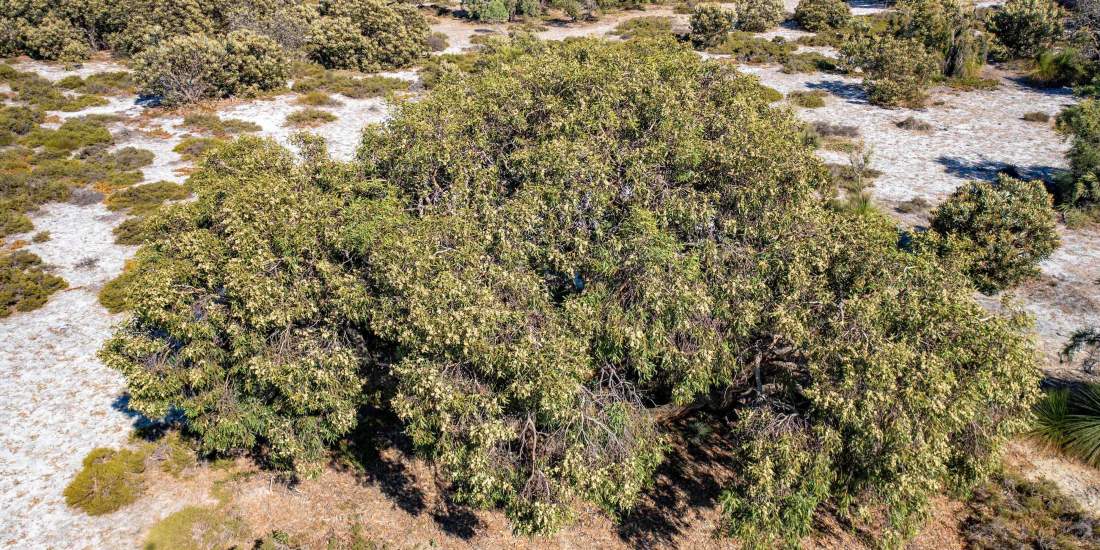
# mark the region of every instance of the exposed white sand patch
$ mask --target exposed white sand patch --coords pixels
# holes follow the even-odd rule
[[[291,138],[294,134],[303,131],[319,135],[325,139],[332,157],[341,160],[349,160],[354,157],[362,130],[368,124],[382,122],[389,116],[391,107],[383,97],[360,99],[353,99],[342,96],[334,96],[342,105],[322,108],[338,117],[336,121],[313,128],[297,128],[285,125],[286,115],[304,107],[295,104],[296,94],[290,94],[263,101],[234,105],[218,112],[224,118],[242,119],[260,125],[262,130],[255,134],[272,138],[284,146],[292,147]]]
[[[16,69],[26,72],[33,72],[51,81],[58,81],[69,76],[74,76],[86,77],[97,73],[129,71],[126,65],[117,61],[108,59],[94,59],[74,65],[69,65],[59,62],[48,62],[22,57],[12,64]]]
[[[1,543],[11,548],[103,548],[131,538],[135,524],[112,517],[93,518],[67,508],[61,492],[81,465],[82,458],[95,447],[122,445],[126,440],[134,420],[124,410],[122,375],[101,365],[95,354],[117,320],[98,304],[97,295],[100,286],[119,274],[132,249],[116,245],[111,230],[122,218],[100,205],[49,204],[34,216],[35,231],[50,231],[51,240],[26,247],[55,268],[54,272],[67,280],[71,288],[54,295],[44,307],[0,320],[0,341],[7,343],[0,350],[0,459],[0,495],[6,512],[0,516]]]

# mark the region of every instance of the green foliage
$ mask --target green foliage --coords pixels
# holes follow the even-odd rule
[[[1066,155],[1070,165],[1069,175],[1056,181],[1056,200],[1059,205],[1077,208],[1100,204],[1100,104],[1094,99],[1085,99],[1076,105],[1065,108],[1057,117],[1056,128],[1071,140],[1070,150]]]
[[[67,287],[67,283],[63,279],[45,271],[41,260],[37,255],[24,251],[16,251],[0,255],[0,318],[6,317],[15,312],[31,311],[44,305],[51,294]]]
[[[293,112],[287,115],[285,122],[286,126],[309,127],[313,127],[323,125],[337,120],[336,116],[324,110],[313,108],[305,108]]]
[[[134,409],[154,418],[181,409],[203,452],[249,451],[270,464],[303,473],[372,409],[395,415],[416,448],[446,476],[458,502],[505,510],[519,533],[549,533],[569,520],[582,500],[615,514],[627,510],[651,480],[667,446],[655,411],[709,404],[733,420],[740,475],[726,488],[724,529],[759,547],[806,532],[816,511],[856,500],[888,514],[890,534],[904,534],[936,491],[970,484],[988,474],[1001,441],[1020,427],[1036,396],[1038,364],[1021,319],[990,316],[974,299],[966,276],[921,245],[901,248],[895,223],[881,215],[830,211],[822,198],[832,183],[791,110],[771,108],[766,88],[728,63],[709,62],[670,40],[539,42],[519,39],[488,45],[474,73],[443,77],[420,101],[403,103],[387,125],[367,128],[354,166],[327,161],[316,142],[303,143],[303,163],[272,142],[246,137],[216,149],[191,179],[198,200],[167,207],[149,220],[161,236],[140,250],[132,318],[100,352],[105,363],[125,373]]]
[[[998,10],[994,12],[989,21],[989,29],[1013,56],[1020,58],[1030,58],[1051,47],[1062,35],[1064,13],[1052,0],[1009,0]]]
[[[203,550],[215,548],[241,548],[252,542],[246,539],[249,535],[247,524],[241,519],[221,508],[189,506],[166,517],[151,528],[143,545],[143,550]]]
[[[57,87],[74,92],[99,95],[127,95],[133,93],[135,88],[131,72],[116,72],[96,73],[83,78],[76,75],[71,75],[60,80],[56,83]]]
[[[305,93],[298,97],[295,101],[297,104],[317,107],[324,106],[331,107],[340,105],[341,103],[323,91],[317,90]]]
[[[53,150],[69,152],[89,146],[112,143],[113,139],[109,131],[104,124],[94,120],[82,118],[72,118],[67,120],[55,130],[38,127],[21,140],[23,144],[32,147],[42,147]]]
[[[435,87],[446,75],[456,76],[477,71],[477,61],[482,54],[475,52],[467,52],[459,54],[445,54],[433,56],[424,62],[418,72],[419,77],[423,88],[429,90]]]
[[[821,72],[832,73],[839,73],[844,72],[839,65],[837,59],[815,52],[808,52],[804,53],[795,53],[787,56],[785,61],[783,61],[783,72],[788,74]]]
[[[65,500],[68,506],[80,509],[86,513],[95,516],[111,513],[137,500],[143,490],[141,476],[144,469],[145,453],[125,449],[116,451],[108,448],[97,448],[90,452],[83,461],[83,468],[66,487],[64,491]]]
[[[982,23],[975,14],[971,4],[958,0],[899,0],[895,5],[896,13],[890,17],[888,32],[899,39],[918,41],[931,54],[938,58],[939,72],[942,76],[972,78],[977,77],[989,51],[989,37],[984,33]]]
[[[736,5],[737,20],[736,29],[747,32],[764,32],[778,25],[786,16],[782,0],[737,0]]]
[[[108,342],[101,354],[103,361],[127,375],[132,408],[152,417],[161,417],[174,407],[184,411],[204,453],[254,450],[268,462],[305,472],[323,458],[326,447],[353,427],[367,369],[362,328],[364,293],[336,250],[345,221],[343,189],[351,173],[317,156],[309,165],[295,167],[292,155],[272,142],[244,136],[209,153],[201,169],[189,178],[197,200],[173,206],[148,220],[158,238],[140,251],[130,294],[133,319]]]
[[[847,25],[851,17],[851,11],[847,3],[843,0],[800,0],[794,12],[794,18],[803,29],[812,32],[819,32],[824,30],[841,28]]]
[[[871,104],[887,106],[920,106],[926,99],[926,91],[938,69],[938,59],[919,42],[913,39],[899,39],[889,35],[861,36],[845,44],[843,54],[848,64],[860,67],[864,74],[864,86]]]
[[[182,126],[190,130],[208,133],[218,136],[223,136],[240,133],[261,131],[261,127],[253,122],[237,119],[222,119],[215,113],[192,113],[185,115]]]
[[[742,32],[733,32],[728,34],[723,42],[707,50],[710,53],[729,55],[734,60],[746,63],[787,63],[798,46],[786,41],[768,40],[754,36],[750,33]]]
[[[512,14],[509,8],[510,3],[505,0],[465,0],[464,3],[467,13],[470,18],[485,22],[501,22],[509,20]]]
[[[199,160],[211,149],[223,141],[217,138],[199,137],[185,137],[173,149],[173,151],[180,154],[183,160]]]
[[[817,108],[824,107],[825,103],[825,98],[829,94],[822,90],[814,90],[812,91],[793,91],[788,94],[787,98],[792,103],[800,107],[807,108]]]
[[[322,0],[319,6],[320,17],[310,28],[304,49],[310,58],[328,68],[357,69],[367,73],[379,70],[406,67],[427,54],[430,31],[427,23],[414,6],[402,3],[387,3],[380,0],[354,0],[346,1]]]
[[[690,19],[691,39],[698,47],[712,47],[720,44],[733,29],[737,19],[737,13],[733,10],[714,3],[703,3],[695,6]]]
[[[1030,481],[1015,473],[1007,472],[998,475],[976,489],[967,503],[967,516],[962,525],[963,536],[969,547],[981,550],[1001,550],[1007,548],[1055,548],[1067,550],[1085,550],[1100,547],[1100,521],[1058,490],[1057,486],[1048,480]]]
[[[932,213],[931,228],[943,235],[954,238],[948,246],[948,253],[965,255],[968,259],[967,273],[982,292],[990,293],[1010,287],[1039,274],[1038,263],[1051,255],[1060,243],[1054,220],[1051,198],[1041,181],[1023,181],[1002,175],[997,182],[974,181],[960,187]]]
[[[186,187],[172,182],[160,181],[131,187],[113,193],[104,201],[109,210],[123,210],[132,215],[145,215],[156,209],[166,201],[179,200],[187,197],[190,193]]]
[[[1049,87],[1070,86],[1085,83],[1088,79],[1091,70],[1089,64],[1079,51],[1073,48],[1060,48],[1042,51],[1037,58],[1035,68],[1028,76],[1031,81],[1040,86]]]
[[[1032,432],[1033,436],[1062,450],[1067,454],[1075,457],[1095,467],[1100,467],[1100,384],[1093,383],[1067,389],[1049,390],[1042,401],[1036,406],[1034,426]]]
[[[624,39],[639,38],[658,38],[664,36],[672,35],[672,19],[669,17],[655,16],[644,16],[628,19],[618,24],[610,33],[616,35]],[[692,19],[694,22],[694,14]]]
[[[235,31],[222,40],[201,34],[183,35],[170,38],[158,45],[143,52],[135,57],[135,79],[143,93],[158,96],[165,105],[175,105],[234,95],[254,95],[261,91],[276,89],[284,85],[288,75],[286,58],[280,46],[271,39],[246,31]]]
[[[133,262],[128,262],[124,270],[121,274],[104,285],[98,295],[98,302],[113,315],[130,309],[128,297],[130,287],[137,278]]]
[[[58,111],[73,112],[94,106],[107,105],[107,100],[96,95],[75,93],[77,94],[64,93],[69,91],[60,84],[56,85],[48,80],[32,72],[19,72],[6,65],[0,65],[0,81],[9,85],[15,93],[15,101],[26,103],[28,107],[43,111]]]
[[[355,99],[383,96],[391,92],[408,90],[410,82],[406,80],[378,75],[364,76],[338,71],[325,71],[320,74],[307,76],[296,81],[293,87],[294,92],[305,93],[316,91],[325,91],[342,95]],[[452,56],[433,56],[433,60],[443,57],[450,58]]]

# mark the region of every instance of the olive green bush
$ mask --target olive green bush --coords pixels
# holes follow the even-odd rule
[[[639,38],[655,38],[663,36],[668,36],[672,34],[672,19],[669,17],[657,16],[643,16],[629,19],[620,23],[610,32],[624,39]]]
[[[518,533],[549,533],[569,520],[581,500],[616,514],[628,510],[652,479],[668,445],[659,418],[708,406],[730,419],[738,443],[728,450],[741,475],[725,487],[723,530],[750,546],[795,541],[812,526],[814,513],[858,501],[887,515],[890,533],[906,533],[935,492],[968,485],[987,474],[1004,437],[1018,429],[1036,396],[1037,356],[1018,319],[989,315],[974,301],[967,277],[923,246],[901,248],[895,224],[884,217],[831,211],[821,197],[832,183],[791,111],[772,108],[765,88],[727,63],[708,62],[671,40],[537,42],[523,38],[486,47],[476,72],[447,74],[421,101],[402,103],[389,123],[366,129],[355,165],[328,162],[315,141],[302,144],[303,163],[272,142],[245,137],[213,151],[191,180],[197,201],[169,206],[150,217],[162,236],[142,248],[132,295],[133,317],[100,352],[105,363],[125,373],[135,409],[154,418],[181,409],[205,452],[248,451],[271,464],[304,472],[356,423],[356,414],[393,413],[414,445],[446,477],[457,501],[506,511]]]
[[[940,74],[947,77],[976,78],[988,55],[990,38],[984,31],[984,25],[976,15],[972,5],[962,0],[899,0],[895,5],[895,13],[890,16],[887,32],[900,39],[917,41],[938,58]]]
[[[386,3],[381,0],[357,0],[347,1],[323,0],[319,6],[320,18],[311,26],[304,48],[310,58],[328,68],[357,69],[366,72],[405,67],[427,54],[430,30],[425,20],[412,5],[400,3]]]
[[[885,106],[921,106],[926,99],[926,91],[938,71],[938,58],[925,48],[922,43],[914,39],[900,39],[890,35],[872,35],[851,40],[845,44],[842,53],[847,63],[860,68],[864,76],[863,84],[870,103]]]
[[[1056,199],[1059,204],[1068,207],[1088,207],[1100,203],[1100,104],[1094,99],[1086,99],[1074,106],[1067,107],[1058,115],[1056,128],[1072,142],[1067,156],[1070,166],[1069,174],[1058,181]]]
[[[358,275],[348,269],[339,250],[351,171],[318,158],[310,165],[296,166],[290,153],[271,142],[247,136],[207,153],[202,168],[189,179],[197,200],[177,204],[146,220],[158,238],[140,251],[129,294],[133,319],[106,344],[101,358],[127,376],[132,408],[151,417],[162,417],[172,408],[183,410],[205,453],[250,450],[270,463],[305,472],[315,467],[329,445],[353,427],[367,377],[369,348],[362,333],[367,298]]]
[[[67,283],[61,278],[46,272],[39,256],[29,252],[19,250],[0,255],[0,318],[6,317],[16,312],[32,311],[45,304],[51,294],[67,287]]]
[[[931,228],[943,235],[956,237],[951,253],[962,254],[968,257],[966,271],[980,291],[990,293],[1014,286],[1020,282],[1038,275],[1038,263],[1047,258],[1056,250],[1060,243],[1055,224],[1051,198],[1041,181],[1024,181],[1002,175],[996,182],[976,181],[963,185],[932,213]]]
[[[989,18],[989,29],[1014,57],[1030,58],[1051,47],[1062,35],[1064,14],[1060,7],[1051,0],[1009,0]]]
[[[223,41],[201,34],[172,37],[135,57],[135,78],[143,94],[159,96],[163,104],[174,105],[234,95],[253,95],[260,91],[275,89],[285,85],[288,75],[288,63],[281,49],[273,40],[245,31],[234,31]]]
[[[691,38],[692,42],[701,47],[712,47],[721,43],[734,27],[737,21],[737,13],[733,10],[714,3],[703,3],[695,6],[690,17]]]
[[[736,28],[741,31],[752,32],[763,32],[778,25],[786,16],[782,0],[739,0],[736,4],[737,23]]]
[[[90,515],[96,516],[113,512],[137,500],[143,489],[141,474],[144,470],[145,454],[139,451],[98,448],[90,452],[83,460],[83,468],[66,487],[63,492],[67,505],[81,510]]]
[[[847,25],[851,17],[851,11],[847,3],[843,0],[800,0],[794,12],[794,18],[803,29],[813,32],[819,32],[824,30],[841,28]]]

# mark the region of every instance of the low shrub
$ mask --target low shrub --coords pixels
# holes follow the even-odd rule
[[[763,39],[744,32],[732,32],[727,35],[724,41],[714,47],[706,50],[711,53],[728,55],[734,60],[745,63],[784,63],[797,48],[794,44],[788,42]]]
[[[322,91],[316,90],[300,95],[295,101],[296,104],[318,107],[326,106],[330,107],[342,105],[339,101],[333,98],[328,94]]]
[[[737,19],[736,28],[741,31],[752,32],[763,32],[776,26],[785,19],[785,12],[782,0],[740,0],[736,3],[737,9]]]
[[[895,210],[900,213],[904,213],[908,214],[927,211],[932,205],[927,199],[918,196],[898,204]]]
[[[110,132],[105,125],[99,122],[83,118],[72,118],[65,121],[55,130],[39,127],[31,132],[20,141],[24,144],[31,147],[44,147],[51,150],[70,152],[78,149],[95,145],[108,144],[112,143],[113,139]]]
[[[1022,120],[1030,122],[1042,123],[1046,124],[1051,121],[1051,117],[1048,113],[1036,111],[1026,113],[1022,116]]]
[[[287,115],[285,122],[285,126],[308,127],[314,127],[326,124],[337,120],[336,116],[324,110],[313,108],[305,108],[293,112]]]
[[[155,232],[148,222],[147,217],[136,217],[125,220],[112,230],[117,244],[134,246],[143,244],[150,238],[155,236]],[[112,307],[100,300],[102,304],[109,309]],[[118,304],[120,302],[112,301],[110,303]]]
[[[1050,50],[1045,50],[1037,56],[1035,67],[1028,76],[1029,82],[1037,86],[1046,87],[1072,86],[1086,82],[1090,73],[1089,64],[1079,51],[1073,48],[1061,48]]]
[[[782,72],[789,74],[822,72],[831,73],[839,73],[843,72],[837,60],[833,58],[817,52],[806,52],[790,54],[784,62]]]
[[[912,116],[910,116],[902,120],[895,122],[895,126],[901,129],[918,132],[931,132],[934,128],[930,123]]]
[[[434,88],[446,74],[468,74],[476,71],[476,64],[481,55],[477,52],[468,52],[459,54],[445,54],[431,57],[422,64],[418,72],[422,87],[428,90]]]
[[[56,83],[57,87],[74,92],[98,95],[125,95],[133,93],[136,89],[132,77],[132,73],[123,71],[98,73],[83,77],[73,75],[63,78]]]
[[[1100,102],[1094,99],[1085,99],[1076,105],[1067,107],[1057,116],[1056,127],[1059,132],[1070,140],[1071,144],[1066,156],[1070,166],[1069,173],[1055,180],[1055,199],[1060,208],[1088,209],[1100,204]]]
[[[180,154],[183,160],[190,161],[200,160],[210,149],[223,142],[218,138],[200,137],[185,137],[173,149],[173,151]]]
[[[822,90],[800,91],[791,91],[787,96],[788,100],[795,105],[805,108],[819,108],[825,106],[825,98],[829,94]]]
[[[427,39],[427,47],[433,52],[441,52],[447,49],[449,45],[449,41],[447,35],[441,32],[432,32]]]
[[[954,237],[945,249],[945,253],[962,255],[968,258],[965,270],[978,289],[985,293],[992,293],[1015,285],[1039,274],[1038,263],[1052,254],[1060,244],[1051,197],[1041,181],[1022,181],[1002,174],[996,182],[974,181],[960,187],[932,213],[931,228],[943,236]]]
[[[1100,383],[1091,383],[1069,388],[1049,390],[1036,407],[1035,414],[1035,424],[1032,432],[1033,436],[1094,467],[1100,468]]]
[[[129,450],[115,450],[107,448],[98,448],[88,453],[83,462],[83,468],[66,487],[63,493],[68,506],[80,509],[86,513],[95,516],[110,513],[136,501],[142,491],[141,474],[144,470],[145,453]]]
[[[671,17],[655,16],[643,16],[628,19],[618,24],[610,33],[625,40],[635,38],[648,38],[671,35],[672,31],[672,21]],[[692,37],[695,38],[695,28],[693,23],[692,30]],[[695,22],[697,18],[694,11],[691,21]],[[728,32],[732,27],[731,23],[726,30]],[[699,20],[700,25],[704,23]],[[717,15],[721,17],[722,13]]]
[[[407,90],[410,85],[409,81],[396,78],[375,75],[369,76],[359,76],[337,71],[326,71],[321,75],[302,78],[294,83],[293,92],[306,93],[314,91],[322,91],[339,94],[354,99],[361,99],[382,96],[390,92]]]
[[[22,250],[0,255],[0,318],[6,317],[16,312],[32,311],[45,304],[50,295],[69,286],[62,278],[48,273],[37,255]]]
[[[157,208],[166,201],[184,199],[191,193],[185,186],[165,181],[161,181],[132,187],[111,194],[104,203],[111,210],[123,210],[132,215],[145,215]]]
[[[918,106],[924,103],[927,89],[938,72],[939,60],[918,41],[911,39],[900,39],[887,35],[865,37],[851,41],[844,46],[843,53],[848,63],[861,68],[865,76],[863,82],[870,103],[885,106]]]
[[[238,548],[251,547],[250,532],[243,520],[221,508],[189,506],[168,516],[152,526],[145,540],[143,548],[147,550],[202,550],[218,548]]]
[[[252,122],[238,119],[223,119],[214,113],[193,113],[185,115],[181,126],[189,130],[221,136],[249,132],[256,132],[262,130],[261,126]]]
[[[1030,481],[1015,473],[1006,471],[993,476],[990,480],[975,489],[966,503],[966,517],[963,521],[961,530],[968,547],[983,550],[1000,550],[1008,548],[1055,548],[1069,550],[1086,550],[1100,547],[1100,520],[1080,507],[1074,500],[1063,495],[1054,483],[1048,480]]]
[[[690,25],[691,29],[690,38],[698,47],[709,48],[717,45],[723,42],[728,34],[733,30],[738,19],[737,13],[733,10],[714,3],[703,3],[695,6],[690,19]]]
[[[813,123],[812,127],[817,134],[824,137],[833,137],[831,136],[850,138],[857,138],[860,134],[859,128],[856,126],[831,123],[826,121],[819,121]]]
[[[49,231],[40,231],[35,234],[32,238],[32,243],[42,243],[50,241],[51,235]]]
[[[851,11],[847,3],[843,0],[800,0],[794,12],[794,20],[804,29],[811,32],[817,32],[844,27],[848,24],[851,17]]]

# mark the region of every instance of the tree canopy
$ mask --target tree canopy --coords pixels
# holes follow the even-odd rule
[[[567,523],[578,499],[615,513],[628,510],[650,481],[666,447],[662,416],[706,406],[733,421],[739,476],[724,495],[725,531],[752,546],[799,540],[823,506],[854,501],[885,511],[896,534],[913,524],[932,493],[983,477],[1002,439],[1015,429],[1036,395],[1036,356],[1019,319],[990,316],[974,300],[970,280],[925,247],[901,245],[897,229],[886,218],[832,211],[824,201],[828,172],[804,141],[791,111],[771,107],[761,84],[724,63],[709,62],[671,41],[635,40],[615,44],[587,39],[554,44],[522,40],[489,44],[476,74],[447,73],[424,99],[403,104],[387,124],[367,129],[354,167],[326,161],[311,142],[302,164],[271,143],[246,137],[210,156],[192,182],[198,201],[170,207],[160,222],[166,236],[142,251],[133,320],[109,342],[103,358],[126,373],[135,409],[156,416],[181,408],[208,451],[251,450],[289,467],[316,460],[354,421],[356,407],[369,402],[395,414],[418,449],[441,468],[460,502],[505,509],[518,532],[547,533]]]

